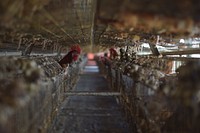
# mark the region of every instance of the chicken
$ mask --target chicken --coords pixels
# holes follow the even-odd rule
[[[68,54],[63,57],[58,63],[64,68],[66,67],[73,62],[77,60],[78,60],[79,52],[77,50],[73,50],[69,52],[68,53]]]
[[[118,55],[117,51],[113,48],[111,48],[109,49],[110,53],[110,57],[111,59],[115,59]]]
[[[106,53],[104,53],[104,56],[100,57],[100,59],[101,63],[105,65],[106,66],[110,66],[111,64],[111,62],[109,58],[108,59],[108,54]]]
[[[64,56],[58,63],[64,68],[68,67],[67,66],[75,61],[77,61],[79,56],[81,52],[81,49],[79,45],[78,44],[74,44],[76,45],[71,46],[70,50],[67,55]]]

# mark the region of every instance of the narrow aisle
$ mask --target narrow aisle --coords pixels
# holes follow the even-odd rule
[[[55,123],[56,123],[53,130],[53,133],[129,133],[129,129],[124,117],[120,109],[120,107],[117,103],[114,96],[82,96],[69,96],[64,103]],[[79,91],[84,92],[84,91],[91,92],[102,92],[109,91],[107,81],[103,76],[98,73],[98,67],[96,66],[96,62],[92,61],[88,61],[84,69],[83,73],[82,73],[78,82],[73,91],[75,92]]]

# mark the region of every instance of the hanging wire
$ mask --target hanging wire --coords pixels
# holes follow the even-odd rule
[[[64,29],[61,27],[60,27],[59,23],[55,20],[51,14],[49,13],[43,8],[42,11],[44,12],[45,16],[46,17],[51,21],[52,21],[54,25],[56,25],[64,34],[65,32],[65,36],[66,35],[75,43],[77,43],[72,36],[69,35],[65,30],[66,29]]]

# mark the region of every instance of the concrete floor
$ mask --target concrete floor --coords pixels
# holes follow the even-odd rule
[[[121,110],[120,105],[118,105],[114,96],[69,96],[64,102],[60,111],[56,119],[55,124],[53,128],[52,133],[130,133],[127,122],[126,122],[123,114]],[[81,91],[101,92],[110,91],[106,80],[103,76],[98,73],[98,67],[96,66],[96,62],[92,61],[88,61],[82,73],[78,82],[73,91],[73,92],[77,91]]]

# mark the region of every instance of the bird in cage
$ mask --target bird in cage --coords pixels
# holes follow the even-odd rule
[[[71,49],[58,63],[64,68],[65,68],[72,63],[78,60],[78,58],[81,52],[81,49],[79,45],[73,45],[71,48]]]
[[[112,59],[116,59],[116,58],[118,55],[117,51],[113,48],[111,48],[109,49],[110,53],[110,58]]]

